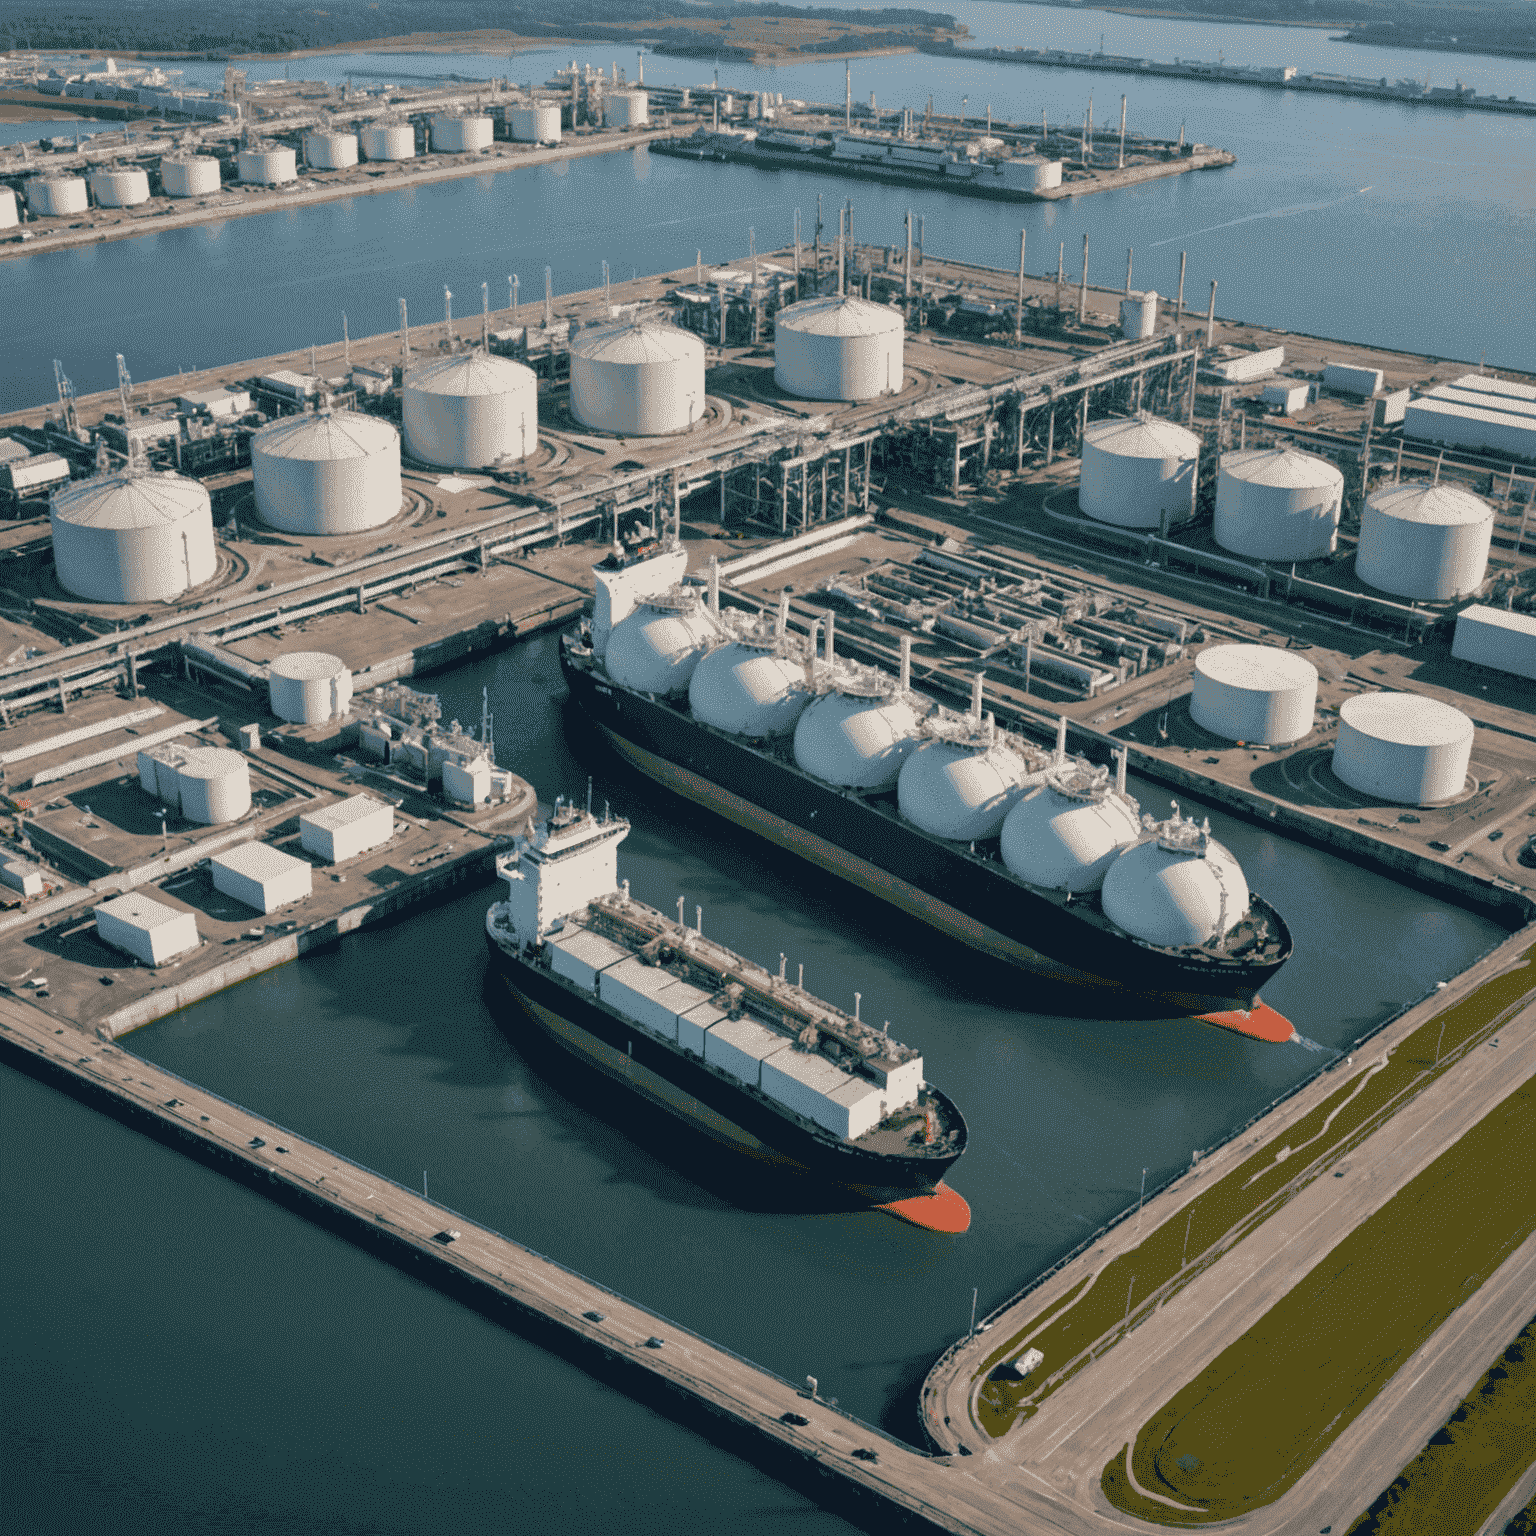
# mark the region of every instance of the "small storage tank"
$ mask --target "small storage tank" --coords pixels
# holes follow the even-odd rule
[[[491,118],[474,115],[436,115],[431,120],[431,147],[434,152],[447,153],[462,153],[479,151],[489,147],[493,140],[493,124]]]
[[[128,207],[147,202],[150,197],[148,174],[144,169],[136,167],[102,167],[91,172],[89,178],[90,192],[99,207]]]
[[[279,655],[269,665],[269,697],[272,713],[280,719],[294,723],[315,724],[342,718],[348,713],[353,692],[352,673],[337,656],[319,652],[301,651]]]
[[[1416,600],[1440,602],[1475,592],[1485,577],[1494,520],[1493,508],[1472,493],[1451,485],[1414,482],[1382,487],[1368,496],[1363,507],[1355,568],[1359,580],[1382,591]]]
[[[1031,771],[1024,759],[1006,745],[979,738],[968,742],[928,741],[905,758],[898,776],[898,807],[904,819],[932,835],[960,843],[997,837],[1014,805],[1024,795]]]
[[[1045,888],[1079,893],[1098,889],[1121,850],[1135,843],[1140,834],[1138,809],[1134,801],[1114,789],[1108,770],[1080,760],[1052,770],[1045,783],[1026,794],[1010,811],[1002,827],[999,851],[1006,867],[1018,877]]]
[[[570,347],[570,404],[573,415],[586,426],[623,435],[660,435],[689,429],[705,410],[705,345],[698,336],[677,326],[651,320],[587,328],[572,339]]]
[[[605,669],[616,684],[660,697],[687,693],[697,665],[720,638],[720,626],[695,590],[678,587],[668,593],[648,598],[612,630],[604,657]]]
[[[1191,517],[1194,511],[1200,439],[1184,428],[1158,417],[1111,418],[1089,424],[1084,435],[1079,486],[1079,507],[1087,517],[1124,527],[1157,529],[1166,515],[1172,524]]]
[[[303,145],[305,160],[310,167],[321,169],[337,169],[355,166],[360,158],[357,134],[333,131],[311,131],[304,134]]]
[[[1208,647],[1196,657],[1189,714],[1198,725],[1227,740],[1254,744],[1275,745],[1299,741],[1311,731],[1317,695],[1318,670],[1304,658],[1275,647],[1256,644],[1225,644]]]
[[[221,164],[216,158],[205,156],[181,156],[162,159],[160,171],[163,191],[170,197],[192,197],[217,193],[221,186]]]
[[[1121,299],[1119,312],[1122,335],[1125,339],[1148,339],[1155,333],[1157,320],[1159,297],[1155,291],[1148,290],[1144,292],[1131,292]]]
[[[1217,542],[1231,552],[1253,559],[1293,562],[1323,558],[1334,551],[1342,504],[1343,475],[1336,466],[1316,456],[1279,446],[1227,453],[1221,456],[1212,532]]]
[[[256,508],[263,521],[285,532],[309,534],[345,534],[387,523],[399,513],[402,502],[399,435],[389,421],[355,412],[339,411],[281,417],[254,433],[250,445]]]
[[[238,181],[250,184],[276,185],[297,179],[296,155],[292,148],[269,144],[238,151],[237,160]]]
[[[1126,932],[1149,943],[1169,948],[1205,945],[1226,935],[1249,911],[1250,895],[1243,871],[1231,852],[1210,836],[1208,823],[1197,826],[1193,820],[1179,817],[1176,807],[1172,819],[1151,827],[1145,840],[1122,852],[1110,866],[1103,880],[1101,899],[1103,913]]]
[[[1366,796],[1395,803],[1422,805],[1448,800],[1460,795],[1465,787],[1474,735],[1473,720],[1447,703],[1412,693],[1381,692],[1350,697],[1341,707],[1339,732],[1332,759],[1333,772],[1346,784]]]
[[[86,180],[78,176],[43,176],[27,181],[25,188],[27,205],[34,216],[63,216],[85,212],[88,207]]]
[[[478,470],[500,458],[523,458],[534,452],[538,442],[537,381],[532,370],[520,363],[480,351],[469,351],[432,360],[410,370],[405,379],[402,407],[403,434],[407,453],[432,465]]]
[[[916,713],[901,695],[871,687],[865,692],[857,683],[849,683],[815,701],[800,717],[794,735],[794,757],[804,771],[830,784],[856,789],[887,790],[896,786],[905,760],[918,746]]]
[[[864,400],[901,391],[904,380],[904,322],[900,311],[855,297],[821,296],[795,303],[780,311],[775,320],[775,382],[789,394],[816,400]]]
[[[512,140],[523,142],[558,143],[562,139],[561,108],[557,105],[539,104],[526,107],[512,107],[507,114]]]
[[[225,748],[195,748],[186,752],[176,771],[180,794],[181,814],[186,820],[206,825],[217,825],[237,820],[251,809],[249,763],[240,752]]]
[[[56,574],[62,586],[80,598],[98,602],[137,603],[170,599],[214,577],[217,566],[209,493],[201,484],[176,474],[123,471],[74,482],[57,490],[51,499],[50,518]]]
[[[610,128],[632,128],[645,126],[648,122],[648,94],[640,90],[621,90],[611,92],[603,98],[603,125]]]
[[[363,128],[360,135],[360,143],[363,155],[368,161],[397,161],[413,158],[416,153],[416,142],[414,125],[407,123],[376,124]]]
[[[806,684],[805,664],[776,653],[772,641],[761,644],[744,641],[725,644],[709,652],[695,665],[688,689],[690,709],[697,720],[723,731],[758,739],[785,735],[792,730],[813,696]]]
[[[0,229],[15,227],[19,221],[17,204],[14,191],[9,186],[0,186]]]

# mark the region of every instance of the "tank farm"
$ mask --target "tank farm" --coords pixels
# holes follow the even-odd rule
[[[78,398],[60,359],[57,398],[0,419],[4,495],[0,769],[5,773],[0,1049],[8,1061],[134,1123],[577,1359],[853,1515],[952,1531],[1104,1531],[1229,1517],[1156,1416],[1260,1339],[1324,1258],[1403,1222],[1403,1192],[1469,1156],[1496,1120],[1520,1146],[1536,1049],[1536,530],[1536,379],[1257,327],[1173,300],[1061,270],[992,270],[924,252],[911,219],[896,245],[798,239],[778,250],[494,309],[488,280],[479,313],[362,337],[167,379]],[[619,770],[834,878],[845,899],[889,904],[981,956],[1009,988],[1022,970],[1104,1021],[1170,1017],[1279,1048],[1306,1030],[1263,996],[1296,952],[1295,921],[1212,830],[1201,804],[1492,917],[1508,937],[1317,1070],[969,1328],[924,1378],[919,1449],[532,1250],[129,1053],[131,1030],[470,882],[509,891],[486,919],[494,965],[615,1079],[635,1077],[831,1159],[873,1126],[912,1163],[948,1124],[944,1169],[964,1146],[963,1111],[917,1081],[923,1059],[889,1035],[706,940],[702,923],[631,904],[610,815],[526,780],[495,732],[521,706],[486,694],[480,720],[450,720],[419,678],[553,630],[572,708]],[[1305,1526],[1320,1509],[1361,1511],[1419,1451],[1528,1315],[1533,1223],[1522,1195],[1488,1218],[1482,1285],[1392,1359],[1437,1345],[1423,1378],[1388,1368],[1243,1515]],[[312,165],[405,154],[406,124],[305,137]],[[485,137],[484,120],[444,105],[428,126],[433,149],[467,153]],[[682,1020],[738,1041],[728,1096],[707,1045],[686,1049]],[[605,122],[645,122],[643,91],[599,93]],[[282,177],[293,149],[254,144],[251,175]],[[923,1241],[966,1242],[953,1202]],[[1476,1192],[1508,1158],[1483,1159],[1458,1188]],[[516,132],[544,135],[536,101]],[[196,157],[166,167],[197,186]]]

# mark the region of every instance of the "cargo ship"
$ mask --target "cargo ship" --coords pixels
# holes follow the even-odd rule
[[[617,848],[629,831],[629,822],[557,802],[556,809],[496,861],[508,895],[486,911],[486,940],[492,964],[520,1005],[522,1016],[573,1055],[710,1137],[761,1165],[862,1206],[878,1207],[931,1230],[959,1233],[969,1228],[970,1208],[942,1179],[966,1149],[967,1127],[955,1103],[926,1081],[920,1053],[825,1002],[788,979],[782,955],[777,975],[704,936],[701,911],[690,928],[681,900],[676,922],[630,895],[628,881],[618,882]]]
[[[1067,757],[1063,719],[1054,753],[1003,730],[983,710],[979,676],[969,714],[953,711],[911,689],[909,641],[899,677],[837,657],[830,611],[805,637],[789,632],[786,598],[776,617],[721,609],[714,576],[708,596],[683,582],[687,554],[676,544],[634,557],[619,546],[596,567],[593,614],[562,640],[561,665],[571,695],[625,760],[656,781],[981,951],[1048,980],[1077,987],[1084,1007],[1103,1018],[1194,1015],[1268,1041],[1290,1040],[1294,1030],[1257,995],[1293,952],[1281,914],[1249,889],[1238,861],[1200,823],[1179,813],[1155,822],[1126,791],[1123,750],[1113,782],[1107,768]]]

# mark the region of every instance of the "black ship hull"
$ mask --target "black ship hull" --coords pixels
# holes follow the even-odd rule
[[[563,672],[575,703],[599,726],[620,756],[661,785],[839,876],[981,952],[1057,983],[1078,987],[1100,1017],[1175,1016],[1251,1008],[1261,988],[1289,958],[1290,940],[1279,915],[1255,896],[1254,909],[1282,939],[1277,955],[1262,958],[1159,948],[1130,937],[1103,919],[1092,899],[1074,901],[1018,882],[995,857],[935,838],[900,819],[888,797],[861,796],[823,783],[776,756],[695,721],[685,706],[618,688],[591,664],[590,653],[566,640],[560,653]]]

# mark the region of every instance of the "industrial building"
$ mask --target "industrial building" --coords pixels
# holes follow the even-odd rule
[[[251,841],[215,853],[209,861],[214,889],[268,916],[283,907],[306,899],[312,894],[313,866],[308,862],[263,843]]]
[[[1332,756],[1332,770],[1345,784],[1371,799],[1421,806],[1447,801],[1463,793],[1474,737],[1473,721],[1454,706],[1412,693],[1378,692],[1351,697],[1341,706],[1338,738]]]
[[[96,932],[103,942],[130,955],[142,964],[157,966],[197,948],[200,943],[194,913],[167,906],[138,891],[131,891],[94,907]]]
[[[1457,615],[1451,654],[1456,658],[1536,681],[1536,614],[1516,612],[1475,604],[1464,609]]]
[[[336,864],[388,843],[394,835],[393,806],[359,794],[300,817],[301,845],[305,851],[329,863]]]

